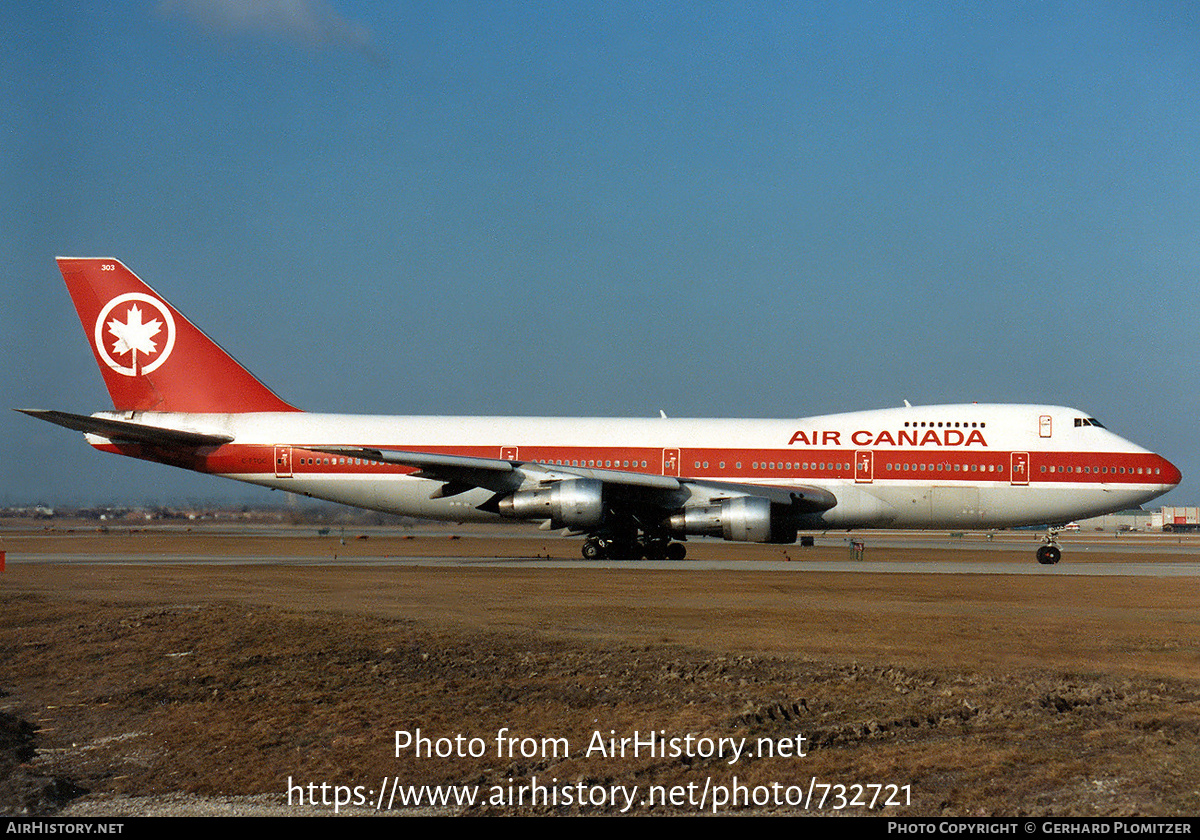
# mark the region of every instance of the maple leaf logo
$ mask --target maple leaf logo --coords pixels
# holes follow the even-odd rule
[[[175,338],[175,324],[170,312],[162,302],[144,293],[130,293],[113,298],[102,310],[95,325],[95,346],[104,363],[117,372],[127,376],[137,376],[151,372],[163,363],[171,351]]]
[[[153,337],[160,331],[162,324],[158,319],[143,323],[141,310],[134,304],[127,312],[127,321],[123,323],[115,319],[108,323],[108,329],[117,338],[112,351],[117,354],[134,353],[134,367],[136,368],[136,353],[153,354],[157,349]]]

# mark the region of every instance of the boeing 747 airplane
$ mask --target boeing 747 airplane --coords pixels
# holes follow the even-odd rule
[[[283,401],[115,258],[58,258],[59,265],[116,409],[87,415],[28,409],[23,412],[83,433],[93,448],[372,510],[452,521],[525,520],[584,536],[584,558],[684,558],[684,538],[697,534],[758,543],[794,543],[800,530],[892,528],[915,529],[981,529],[1061,523],[1138,506],[1176,487],[1181,473],[1166,459],[1119,437],[1086,412],[1060,406],[968,404],[894,408],[797,419],[615,419],[528,417],[398,417],[307,413]],[[1051,533],[1036,554],[1040,563],[1056,563],[1062,554]]]

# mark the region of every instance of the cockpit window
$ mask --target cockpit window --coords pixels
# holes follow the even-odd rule
[[[1100,428],[1106,428],[1096,418],[1077,418],[1074,419],[1074,427],[1092,426]]]

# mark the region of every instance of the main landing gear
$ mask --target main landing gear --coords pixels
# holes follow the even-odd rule
[[[622,560],[683,560],[686,555],[686,546],[680,542],[671,542],[668,537],[654,538],[648,537],[619,539],[612,536],[595,535],[588,538],[582,548],[582,556],[589,560],[609,559]]]
[[[1047,565],[1052,565],[1056,564],[1060,561],[1062,552],[1057,540],[1059,529],[1050,528],[1044,538],[1044,544],[1037,551],[1036,556],[1038,564]]]
[[[686,555],[686,546],[681,542],[673,542],[669,528],[655,516],[640,515],[638,511],[611,507],[606,513],[602,527],[589,534],[582,548],[582,556],[588,560],[683,560]]]

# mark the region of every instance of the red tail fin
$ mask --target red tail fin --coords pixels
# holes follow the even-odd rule
[[[299,410],[280,399],[141,280],[117,260],[109,258],[57,258],[58,263],[116,409],[171,412],[226,413]]]

